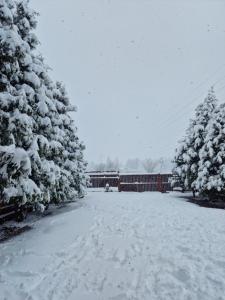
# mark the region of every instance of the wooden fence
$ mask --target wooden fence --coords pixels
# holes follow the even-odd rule
[[[7,221],[13,220],[20,221],[24,220],[27,214],[27,208],[23,206],[20,206],[20,207],[14,204],[5,204],[0,202],[0,224],[2,224]]]

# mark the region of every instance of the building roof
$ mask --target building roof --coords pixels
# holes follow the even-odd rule
[[[149,173],[133,172],[120,172],[122,173],[114,171],[110,172],[112,171],[97,172],[93,171],[94,172],[87,172],[85,173],[91,176],[103,176],[107,175],[107,176],[111,175],[128,176],[133,176],[137,175],[141,176],[152,175],[171,175],[173,174],[169,172],[161,173]]]

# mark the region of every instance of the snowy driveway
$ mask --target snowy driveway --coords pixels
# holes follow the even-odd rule
[[[139,194],[133,193],[90,193],[85,200],[81,208],[43,219],[37,222],[33,230],[6,243],[0,245],[0,299],[15,300],[66,300],[124,300],[128,299],[147,300],[225,300],[225,211],[201,208],[177,198],[172,194],[148,193]]]

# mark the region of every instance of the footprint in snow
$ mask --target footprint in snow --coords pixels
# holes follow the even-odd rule
[[[186,269],[182,268],[179,269],[171,274],[175,277],[175,278],[183,283],[187,283],[190,279],[190,277],[189,273]]]
[[[115,258],[118,262],[119,260],[120,265],[123,265],[125,263],[127,256],[126,250],[122,249],[118,249],[115,254]]]

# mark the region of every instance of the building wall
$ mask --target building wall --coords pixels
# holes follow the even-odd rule
[[[172,175],[173,174],[129,174],[117,173],[113,172],[111,173],[107,172],[101,173],[95,173],[93,172],[88,174],[90,177],[91,186],[94,188],[104,188],[107,183],[112,187],[118,187],[118,191],[131,191],[135,192],[154,191],[161,191],[159,192],[171,191],[172,189],[171,185],[169,181]]]
[[[170,174],[121,174],[120,177],[119,191],[134,191],[138,192],[151,191],[158,191],[162,192],[171,191],[172,189],[171,185],[169,181],[171,176],[173,175]]]
[[[119,183],[119,177],[103,177],[97,176],[99,177],[90,176],[91,187],[96,188],[103,188],[108,184],[112,187],[118,187]]]

